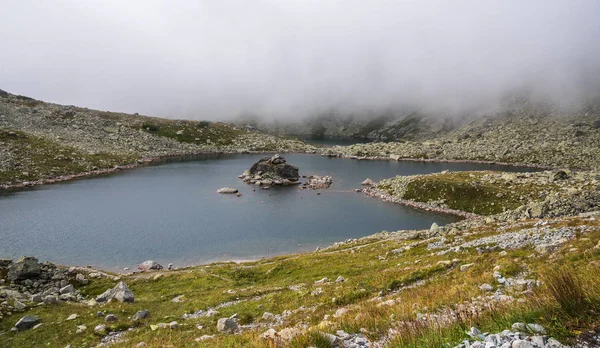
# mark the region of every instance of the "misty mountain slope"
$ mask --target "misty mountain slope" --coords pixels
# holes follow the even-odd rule
[[[453,160],[474,160],[584,169],[598,168],[600,164],[600,104],[591,104],[583,106],[576,110],[565,111],[548,105],[525,102],[518,105],[498,111],[483,114],[461,120],[462,124],[443,128],[444,121],[429,124],[429,132],[419,131],[416,136],[401,139],[403,142],[358,144],[346,147],[335,147],[323,150],[323,154],[333,156],[426,159]]]
[[[119,165],[135,163],[136,159],[210,152],[276,151],[281,152],[311,151],[315,149],[299,141],[284,139],[230,126],[218,122],[171,120],[128,114],[98,111],[72,106],[66,106],[48,103],[21,96],[6,93],[0,95],[0,183],[29,181],[44,178],[110,168]]]

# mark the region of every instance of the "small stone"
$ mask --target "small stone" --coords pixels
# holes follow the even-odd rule
[[[527,330],[527,328],[525,324],[523,323],[517,322],[512,324],[511,329],[514,331],[523,332]]]
[[[494,288],[493,287],[492,285],[485,283],[487,284],[482,284],[479,288],[480,290],[488,292],[492,292]]]
[[[115,322],[119,321],[118,320],[118,318],[113,314],[108,314],[107,316],[106,314],[105,321],[110,323]]]
[[[172,330],[179,328],[179,325],[177,321],[173,321],[169,323],[169,328]]]
[[[324,284],[329,282],[329,280],[326,276],[325,278],[323,278],[314,282],[314,284]]]
[[[262,320],[264,320],[269,321],[274,319],[275,315],[269,312],[264,312],[262,316]]]
[[[68,321],[73,320],[79,317],[78,316],[77,314],[71,314],[66,320]]]
[[[533,332],[534,333],[545,334],[546,332],[546,331],[541,325],[537,324],[527,324],[526,327],[527,331]]]
[[[94,329],[95,332],[102,333],[106,330],[106,325],[104,324],[101,324],[97,325]]]
[[[467,270],[473,266],[475,264],[473,263],[468,263],[470,264],[465,264],[460,266],[460,271],[463,272]]]
[[[529,341],[523,340],[516,340],[512,342],[512,348],[534,348],[534,346]]]
[[[146,319],[149,315],[149,311],[147,310],[140,310],[133,315],[132,319],[135,320],[141,320]]]
[[[335,281],[337,283],[341,283],[347,280],[342,276],[338,276]]]
[[[222,194],[233,194],[238,193],[238,189],[230,187],[224,187],[222,188],[217,190],[217,193]]]
[[[80,283],[85,285],[89,283],[89,280],[85,278],[85,276],[83,274],[79,273],[76,276],[76,281]]]

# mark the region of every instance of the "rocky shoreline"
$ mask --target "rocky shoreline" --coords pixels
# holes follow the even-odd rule
[[[367,196],[383,200],[383,201],[388,202],[400,204],[414,208],[423,210],[428,211],[447,214],[453,215],[461,217],[465,219],[470,219],[481,218],[481,216],[479,215],[458,210],[436,206],[430,204],[408,200],[396,197],[372,187],[362,189],[362,192]]]
[[[360,160],[387,161],[410,162],[439,163],[462,163],[483,164],[507,166],[527,168],[547,170],[556,169],[556,167],[545,166],[541,165],[524,163],[504,162],[480,160],[458,159],[428,158],[423,158],[401,157],[392,155],[388,157],[380,156],[360,156],[341,154],[332,154],[322,153],[321,156],[325,157],[340,158]]]
[[[193,158],[197,156],[210,155],[223,155],[246,154],[268,154],[275,151],[250,151],[242,150],[240,151],[203,151],[159,156],[143,158],[133,163],[116,166],[112,168],[92,170],[75,174],[63,175],[52,178],[47,178],[31,181],[27,181],[10,184],[0,184],[0,190],[9,190],[27,188],[41,185],[45,185],[98,176],[113,174],[125,170],[129,170],[146,166],[160,164],[164,162],[185,160],[189,158]],[[307,154],[312,154],[312,151],[303,152],[297,151],[287,152],[288,153]]]

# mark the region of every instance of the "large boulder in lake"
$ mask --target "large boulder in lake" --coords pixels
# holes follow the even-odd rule
[[[285,159],[280,154],[276,154],[271,157],[267,157],[260,160],[253,165],[249,171],[251,175],[257,175],[259,174],[263,177],[269,177],[272,179],[287,179],[293,181],[297,181],[299,178],[299,172],[298,168],[287,163]]]

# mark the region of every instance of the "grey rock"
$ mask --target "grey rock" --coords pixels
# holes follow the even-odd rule
[[[15,325],[15,329],[16,328],[20,331],[26,330],[32,328],[41,322],[41,320],[39,317],[32,315],[27,315],[18,320],[20,321],[18,321]]]
[[[59,290],[60,294],[69,294],[75,292],[75,288],[70,284],[67,285],[63,287]]]
[[[218,320],[217,325],[217,329],[219,332],[228,333],[233,333],[237,331],[239,326],[238,325],[236,320],[231,318],[222,318]]]
[[[105,321],[110,323],[117,322],[118,320],[118,318],[113,314],[108,314],[107,316],[106,314]]]
[[[479,289],[483,291],[490,292],[494,290],[494,289],[492,285],[485,283],[487,284],[483,284],[478,288],[481,288]]]
[[[141,320],[146,319],[149,315],[149,311],[147,310],[141,310],[137,312],[136,312],[132,318],[134,320]]]
[[[516,340],[512,342],[512,348],[535,348],[531,342],[524,340]]]
[[[217,190],[217,193],[224,194],[233,194],[238,193],[238,189],[230,187],[224,187]]]
[[[114,299],[121,302],[134,302],[134,294],[132,293],[124,282],[119,282],[113,289],[109,289],[95,299],[98,302],[108,302]]]
[[[138,269],[143,271],[156,270],[162,270],[163,268],[164,267],[157,262],[152,260],[148,260],[138,265]]]
[[[253,164],[249,171],[252,176],[262,171],[262,177],[266,174],[270,174],[274,179],[286,179],[294,181],[298,180],[299,176],[299,172],[298,168],[292,165],[286,163],[285,159],[279,155],[275,155],[271,157],[264,158]]]
[[[48,295],[43,298],[43,302],[46,304],[54,304],[58,303],[58,297],[53,295]]]
[[[24,257],[16,262],[9,265],[8,270],[7,279],[11,281],[34,278],[41,274],[41,266],[36,258],[32,257]]]

